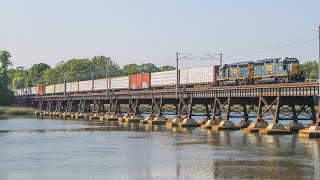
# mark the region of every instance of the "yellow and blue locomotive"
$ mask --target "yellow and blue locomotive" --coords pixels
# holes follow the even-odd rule
[[[305,79],[300,67],[299,61],[295,58],[291,57],[285,57],[283,58],[277,58],[254,61],[242,62],[241,63],[227,64],[220,66],[217,78],[217,83],[221,86],[235,85],[256,84],[274,84],[278,83],[299,82],[303,82]]]

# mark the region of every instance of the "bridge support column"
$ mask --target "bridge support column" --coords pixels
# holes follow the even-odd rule
[[[52,105],[52,100],[48,100],[47,102],[46,111],[42,113],[40,113],[40,116],[44,117],[49,115],[51,113]]]
[[[306,138],[320,138],[320,100],[319,98],[318,109],[318,117],[317,119],[314,115],[313,120],[314,123],[306,129],[303,129],[299,131],[299,137]],[[314,107],[312,111],[316,111],[314,109]],[[320,96],[319,97],[320,99]],[[313,98],[312,99],[313,101]]]
[[[84,113],[86,109],[86,100],[80,100],[78,106],[78,112],[72,115],[71,116],[72,119],[78,119],[86,117],[83,115],[85,115]]]
[[[55,104],[55,110],[52,114],[51,112],[49,116],[52,117],[59,116],[61,111],[62,101],[61,100],[57,100]]]
[[[243,117],[244,119],[239,123],[239,127],[242,128],[247,128],[252,122],[253,121],[249,120],[249,113],[250,113],[247,108],[247,105],[245,104],[241,104],[241,105],[243,112]],[[254,108],[254,105],[250,105],[250,108],[252,108],[251,110],[255,109]]]
[[[178,112],[176,117],[171,120],[173,121],[166,123],[166,125],[171,126],[190,127],[196,127],[200,126],[192,117],[192,112],[194,104],[194,103],[192,98],[180,98],[178,108]]]
[[[230,97],[226,98],[217,98],[217,96],[214,100],[214,105],[212,119],[213,121],[212,130],[238,130],[241,128],[237,126],[231,121],[230,120],[230,114],[231,108],[234,104],[234,99]]]
[[[107,114],[102,118],[104,119],[100,118],[100,120],[117,121],[118,121],[119,118],[123,118],[124,115],[121,112],[120,104],[118,103],[118,99],[110,99],[109,105],[109,109]]]
[[[101,105],[101,100],[94,100],[94,101],[92,105],[92,113],[87,116],[87,119],[92,120],[96,119],[100,119],[101,116],[102,118],[106,115],[105,114],[101,114],[102,111],[104,111],[104,107],[105,106]]]
[[[43,108],[43,101],[39,101],[38,104],[38,108],[36,112],[35,110],[35,115],[40,115],[41,112],[42,114]]]
[[[66,110],[62,115],[63,118],[70,117],[71,117],[72,113],[71,115],[73,106],[73,101],[74,100],[70,99],[67,101]]]
[[[122,120],[123,118],[125,121],[125,123],[140,122],[143,118],[144,117],[140,115],[139,110],[139,100],[137,99],[130,99],[128,105],[128,109],[127,116],[123,116],[125,117],[120,119]]]
[[[163,116],[162,115],[163,100],[161,99],[152,99],[152,100],[150,108],[150,112],[149,116],[148,116],[143,120],[139,122],[143,123],[147,122],[149,126],[150,125],[155,125],[166,124],[166,118]]]

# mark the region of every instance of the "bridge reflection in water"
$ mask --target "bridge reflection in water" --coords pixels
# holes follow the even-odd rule
[[[302,139],[296,135],[286,136],[264,136],[257,134],[245,134],[240,131],[213,131],[206,129],[173,127],[169,128],[159,125],[145,125],[137,123],[129,123],[89,121],[80,120],[74,121],[57,119],[52,120],[42,119],[16,120],[0,120],[0,146],[6,148],[0,148],[3,163],[0,163],[0,177],[18,178],[22,177],[26,179],[37,176],[54,178],[69,177],[75,177],[79,179],[94,178],[160,178],[227,179],[268,179],[272,178],[297,179],[320,179],[319,169],[320,165],[319,152],[320,141],[316,140]],[[14,172],[5,169],[15,169]],[[71,172],[80,172],[75,174]],[[24,147],[20,149],[16,147]]]

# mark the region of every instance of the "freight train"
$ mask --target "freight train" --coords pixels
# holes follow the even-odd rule
[[[261,84],[290,83],[288,82],[304,82],[304,76],[302,71],[301,71],[299,62],[296,58],[288,57],[278,58],[244,62],[231,64],[227,64],[220,66],[215,65],[213,66],[185,69],[178,70],[178,78],[180,86],[191,87],[206,84],[212,86],[250,85]],[[154,89],[173,87],[176,86],[177,76],[176,70],[170,71],[138,74],[126,76],[108,78],[74,82],[69,82],[65,84],[59,84],[43,86],[18,89],[15,92],[17,96],[28,95],[61,94],[65,92],[69,94],[70,93],[97,91],[103,91],[107,89],[110,91],[131,90]]]

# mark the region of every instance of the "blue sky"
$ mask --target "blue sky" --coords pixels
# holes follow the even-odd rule
[[[59,61],[74,58],[90,58],[96,55],[105,55],[110,57],[119,64],[151,62],[158,65],[175,64],[175,52],[179,51],[192,54],[193,60],[186,60],[180,63],[182,67],[192,67],[219,63],[215,61],[204,61],[198,60],[207,53],[223,53],[225,64],[240,61],[262,59],[272,57],[293,56],[298,58],[302,61],[317,60],[318,56],[317,28],[320,23],[320,1],[316,0],[303,1],[299,0],[219,0],[112,0],[70,0],[66,1],[60,0],[0,0],[0,15],[2,24],[0,30],[0,48],[11,52],[14,66],[24,66],[29,67],[35,63],[44,62],[55,66]]]

